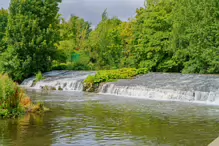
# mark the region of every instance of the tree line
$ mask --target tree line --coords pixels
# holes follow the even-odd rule
[[[145,68],[150,71],[155,72],[203,73],[219,73],[219,0],[146,0],[145,6],[136,10],[136,16],[124,22],[115,17],[109,17],[106,9],[102,15],[102,19],[95,29],[91,29],[91,24],[78,16],[73,16],[68,20],[63,19],[58,13],[60,0],[47,0],[43,1],[35,0],[28,0],[24,1],[18,0],[11,0],[9,10],[0,9],[0,71],[9,74],[13,79],[18,81],[23,79],[40,71],[44,72],[53,69],[66,69],[97,70],[127,68]],[[77,61],[72,61],[72,54],[79,54],[81,58]]]

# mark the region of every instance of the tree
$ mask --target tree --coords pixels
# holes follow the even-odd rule
[[[121,51],[120,42],[118,35],[117,26],[119,26],[121,24],[121,20],[117,19],[119,18],[113,17],[112,19],[108,19],[106,10],[105,10],[102,15],[103,17],[102,21],[98,24],[97,28],[92,32],[91,33],[89,37],[89,45],[90,43],[89,50],[88,50],[90,54],[89,54],[91,58],[91,62],[95,64],[97,69],[103,68],[106,69],[113,68],[113,67],[117,68],[118,66],[118,59],[121,57],[120,52]]]
[[[177,64],[183,65],[184,67],[182,71],[185,73],[219,73],[219,13],[219,4],[218,0],[183,0],[178,2],[174,10],[174,15],[173,19],[174,23],[172,44],[175,49],[174,53],[173,58]]]
[[[102,21],[104,21],[108,19],[109,19],[107,10],[106,8],[102,14]]]
[[[133,52],[134,48],[134,41],[135,39],[133,26],[134,26],[133,20],[130,19],[129,22],[123,22],[118,28],[118,29],[120,33],[122,50],[121,49],[122,53],[120,54],[122,54],[120,62],[120,67],[136,68],[135,67],[135,57]]]
[[[172,69],[164,65],[167,63],[172,56],[172,52],[170,48],[169,49],[170,44],[170,40],[172,28],[171,16],[174,4],[172,0],[149,0],[151,1],[147,1],[147,3],[146,8],[141,8],[137,10],[137,14],[133,24],[134,34],[134,49],[132,50],[132,54],[134,54],[135,58],[134,58],[136,66],[136,67],[147,68],[152,71],[168,71]]]
[[[79,50],[82,51],[86,50],[85,49],[87,40],[90,33],[92,31],[90,23],[86,21],[82,18],[77,17],[72,15],[68,22],[64,21],[63,22],[61,25],[61,35],[62,39],[59,46],[58,45],[59,51],[60,53],[64,53],[67,59],[67,60],[64,61],[71,61],[71,54]]]
[[[4,40],[2,39],[5,37],[6,29],[8,21],[8,11],[4,9],[1,9],[0,12],[0,54],[6,47],[6,45]]]
[[[56,44],[59,40],[59,31],[58,26],[60,21],[58,13],[59,9],[58,5],[62,0],[46,0],[42,1],[36,0],[11,0],[9,11],[8,25],[6,31],[6,39],[8,46],[7,50],[1,54],[1,59],[0,63],[2,72],[9,74],[13,79],[19,81],[31,75],[40,71],[44,72],[49,70],[56,51]]]

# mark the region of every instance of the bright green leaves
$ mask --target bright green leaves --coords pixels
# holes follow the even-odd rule
[[[56,0],[47,0],[43,1],[35,0],[11,0],[9,11],[8,24],[6,32],[6,38],[8,49],[1,54],[1,70],[4,72],[9,74],[14,79],[19,81],[39,71],[45,72],[49,70],[56,51],[56,47],[55,45],[59,40],[59,17],[58,13],[59,9],[58,5],[60,1]]]
[[[169,59],[172,54],[171,50],[167,47],[169,47],[169,42],[171,35],[172,25],[171,18],[171,14],[173,5],[172,1],[168,0],[169,1],[163,1],[161,0],[160,2],[156,1],[148,1],[148,5],[145,9],[141,8],[142,9],[137,10],[137,14],[136,19],[134,24],[135,40],[135,50],[134,48],[133,52],[135,55],[136,62],[136,66],[151,69],[149,70],[156,71],[163,70],[161,66],[163,66],[161,64],[165,62],[167,57]]]
[[[92,62],[96,64],[96,69],[100,69],[102,68],[106,69],[113,68],[118,68],[119,63],[122,56],[120,55],[122,50],[121,44],[121,40],[117,26],[118,26],[122,23],[121,22],[118,18],[114,18],[110,19],[109,18],[105,18],[100,22],[95,30],[90,34],[89,41],[90,43],[89,50]],[[106,15],[108,14],[103,14]]]
[[[166,0],[152,0],[148,1],[145,9],[143,8],[137,10],[137,14],[133,24],[134,40],[134,46],[131,53],[134,54],[135,66],[148,68],[152,71],[177,72],[192,73],[218,73],[219,67],[219,36],[218,32],[219,28],[218,9],[218,1],[214,0],[184,0],[180,1]]]
[[[89,92],[93,92],[97,90],[100,84],[106,82],[112,82],[119,79],[130,79],[138,75],[143,74],[147,74],[148,72],[148,70],[144,68],[137,69],[133,68],[121,68],[123,69],[111,70],[104,70],[98,71],[96,75],[92,76],[88,76],[88,77],[84,82],[84,90]]]
[[[76,16],[72,16],[68,22],[67,20],[67,22],[63,20],[62,25],[61,23],[60,28],[62,40],[59,45],[58,48],[58,53],[57,60],[60,62],[68,62],[72,61],[71,59],[72,53],[78,52],[82,51],[82,52],[86,50],[87,43],[89,34],[90,34],[91,30],[91,25],[83,19]],[[64,56],[62,55],[63,53],[64,55]]]

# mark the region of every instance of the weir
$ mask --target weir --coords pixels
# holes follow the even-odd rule
[[[135,79],[125,80],[119,80],[118,82],[108,83],[103,84],[99,89],[99,93],[102,94],[139,98],[157,100],[167,100],[189,102],[194,102],[215,104],[219,104],[219,75],[202,75],[190,74],[188,75],[168,73],[149,73],[149,74],[137,77]],[[83,81],[90,75],[95,75],[95,72],[77,71],[53,71],[42,74],[45,78],[45,79],[34,84],[35,77],[24,80],[21,86],[28,87],[35,89],[41,89],[47,87],[54,90],[75,91],[83,91]]]
[[[206,103],[215,104],[219,104],[219,75],[186,75],[178,74],[156,73],[151,73],[146,75],[138,77],[138,78],[130,80],[121,80],[115,83],[107,83],[100,87],[100,94],[107,94],[121,96],[125,96],[157,100],[171,100],[175,101],[194,102]]]
[[[73,91],[82,91],[83,89],[83,82],[89,75],[93,75],[96,73],[94,72],[76,71],[53,71],[45,73],[42,75],[46,78],[44,80],[40,81],[35,84],[35,77],[32,77],[28,79],[24,80],[21,86],[29,88],[38,89],[42,89],[45,87],[49,88],[50,89],[56,90]]]

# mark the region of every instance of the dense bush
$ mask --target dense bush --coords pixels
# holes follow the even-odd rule
[[[30,99],[20,87],[15,83],[6,75],[0,75],[0,118],[4,117],[2,118],[16,117],[28,111],[34,112],[39,111],[41,111],[43,108],[42,104],[36,105],[32,104],[31,100]]]
[[[58,26],[60,22],[58,13],[59,9],[59,4],[61,0],[46,1],[32,0],[11,0],[9,9],[7,25],[4,39],[7,45],[7,49],[3,50],[0,55],[0,71],[6,73],[16,81],[21,81],[26,78],[38,72],[39,70],[43,72],[47,71],[51,68],[52,61],[55,57],[57,46],[56,44],[58,43],[60,39],[59,30]]]
[[[142,74],[146,74],[150,71],[146,68],[139,68],[138,70],[137,68],[137,73],[138,75]]]
[[[39,71],[36,75],[36,80],[34,81],[38,82],[44,79],[45,79],[41,72]]]
[[[110,82],[114,81],[118,79],[130,79],[140,74],[144,74],[148,73],[148,70],[143,68],[139,69],[131,68],[122,68],[124,69],[112,70],[108,70],[98,71],[96,75],[92,76],[88,76],[88,77],[84,82],[84,90],[89,92],[93,92],[94,91],[98,88],[101,83],[106,82]]]

